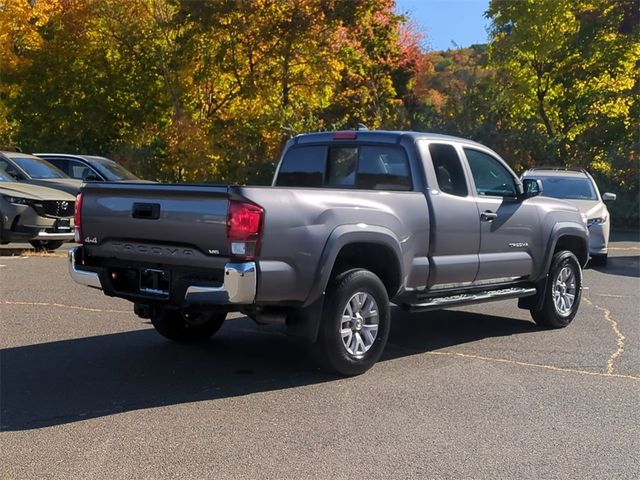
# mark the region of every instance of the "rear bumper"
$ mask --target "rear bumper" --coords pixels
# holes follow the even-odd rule
[[[185,302],[190,303],[238,304],[251,304],[255,301],[257,283],[256,266],[254,262],[246,262],[242,263],[226,263],[224,271],[224,281],[223,285],[219,287],[215,287],[191,285],[187,289],[185,295]]]
[[[57,240],[70,241],[74,240],[74,232],[68,233],[50,233],[45,231],[41,231],[34,239],[41,240]]]
[[[252,261],[242,263],[227,263],[224,268],[224,277],[223,284],[219,286],[189,285],[186,289],[182,303],[189,304],[208,304],[215,305],[238,304],[252,304],[255,300],[257,285],[257,277],[256,264]],[[83,268],[82,253],[82,247],[74,247],[68,252],[69,270],[70,275],[76,283],[99,289],[106,290],[103,285],[100,276],[107,273],[105,268],[102,272],[92,266],[90,270]],[[115,296],[130,297],[130,295],[119,295],[116,291]]]

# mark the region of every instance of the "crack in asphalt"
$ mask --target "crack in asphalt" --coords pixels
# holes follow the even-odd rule
[[[597,372],[565,367],[527,362],[511,359],[478,355],[452,351],[430,351],[424,352],[411,350],[401,346],[389,343],[390,347],[414,353],[423,353],[435,356],[446,356],[502,363],[561,372],[575,373],[592,376],[616,378],[621,378],[640,382],[640,376],[614,373],[614,361],[624,352],[624,336],[621,332],[616,321],[612,319],[610,311],[593,303],[588,298],[582,297],[588,304],[603,312],[605,318],[611,325],[617,337],[617,349],[608,359],[606,372]],[[32,302],[6,301],[2,303],[9,305],[40,306],[45,306],[63,308],[101,313],[132,313],[129,311],[91,308],[78,306],[44,302]],[[256,333],[264,335],[271,335],[284,336],[284,334],[257,330],[241,329],[245,332]]]
[[[625,346],[625,337],[620,330],[618,324],[611,316],[611,311],[594,303],[587,298],[583,299],[591,306],[602,312],[606,321],[610,323],[613,330],[616,336],[616,343],[617,349],[610,356],[607,362],[607,374],[614,374],[614,364],[617,358],[624,352]]]

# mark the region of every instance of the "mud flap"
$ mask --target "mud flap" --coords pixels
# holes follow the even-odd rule
[[[522,309],[531,310],[541,310],[544,298],[544,294],[547,284],[548,278],[547,274],[543,279],[536,283],[535,285],[537,292],[535,295],[524,297],[518,298],[518,308]]]
[[[313,303],[288,315],[286,322],[288,334],[296,337],[305,339],[310,343],[315,343],[317,338],[321,321],[322,320],[323,306],[325,295],[323,294]]]

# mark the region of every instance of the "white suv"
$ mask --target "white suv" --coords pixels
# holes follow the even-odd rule
[[[616,200],[616,195],[612,193],[605,193],[601,195],[592,176],[585,169],[573,169],[566,167],[537,167],[525,171],[521,178],[541,179],[543,190],[540,195],[564,200],[579,209],[583,218],[589,229],[590,241],[589,250],[592,264],[603,266],[607,263],[610,226],[610,215],[604,202]]]

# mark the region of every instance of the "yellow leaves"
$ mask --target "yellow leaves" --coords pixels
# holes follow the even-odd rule
[[[603,158],[594,159],[590,164],[588,168],[592,171],[607,175],[610,175],[612,172],[612,167],[610,163],[606,161],[607,160]]]

